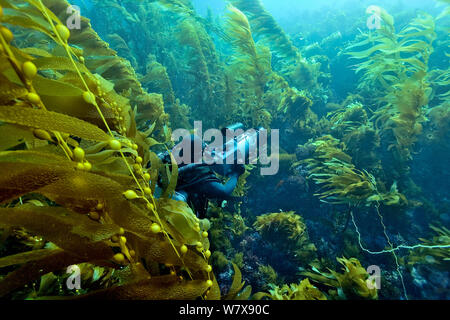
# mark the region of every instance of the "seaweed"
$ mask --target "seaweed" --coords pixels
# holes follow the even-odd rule
[[[271,213],[258,216],[253,226],[260,235],[263,240],[275,246],[280,250],[285,252],[286,254],[299,263],[306,265],[315,258],[316,250],[315,246],[310,241],[306,226],[301,216],[292,211],[288,212],[283,212]]]
[[[339,263],[343,266],[342,273],[329,269],[330,273],[322,272],[313,267],[314,274],[313,272],[303,272],[302,274],[308,277],[312,280],[321,284],[334,288],[333,290],[329,290],[328,294],[331,299],[365,299],[372,300],[378,298],[378,293],[373,279],[370,279],[366,270],[362,267],[360,262],[355,258],[347,259],[343,257],[341,258],[336,258]]]
[[[322,187],[315,195],[319,197],[322,201],[335,204],[348,204],[357,206],[364,205],[370,205],[376,202],[381,202],[387,205],[405,205],[407,201],[404,195],[399,193],[394,182],[390,191],[386,193],[381,193],[378,189],[376,178],[370,173],[364,169],[357,169],[352,162],[352,158],[348,154],[343,151],[344,148],[339,140],[329,136],[325,136],[315,140],[312,144],[315,149],[313,156],[314,157],[299,161],[306,164],[309,172],[308,178],[313,180]],[[295,167],[297,163],[292,164]]]
[[[264,41],[274,49],[280,60],[298,60],[300,57],[300,53],[272,16],[265,10],[260,0],[232,0],[231,3],[242,11],[249,15],[249,19],[255,31],[260,37],[264,38]]]
[[[269,293],[261,293],[259,297],[266,297],[272,300],[327,300],[326,295],[319,290],[310,283],[309,279],[304,279],[298,284],[283,285],[282,287],[272,285],[272,287],[269,291]]]
[[[249,23],[247,17],[238,9],[232,5],[228,5],[227,10],[227,22],[225,31],[231,40],[231,44],[236,54],[233,57],[230,68],[234,74],[234,81],[247,84],[246,87],[240,87],[239,93],[234,92],[234,96],[237,96],[239,100],[238,108],[233,108],[233,116],[239,115],[239,118],[244,119],[245,124],[255,126],[261,125],[265,127],[269,127],[271,116],[265,117],[266,113],[263,102],[264,89],[271,71],[270,62],[270,54],[265,47],[257,45],[254,41]],[[255,97],[252,99],[248,98]]]
[[[431,92],[428,76],[428,64],[430,56],[433,52],[433,43],[436,38],[434,17],[422,12],[397,34],[395,31],[394,20],[384,9],[381,16],[385,24],[374,34],[362,34],[363,40],[348,47],[347,50],[364,47],[372,45],[366,50],[347,52],[352,58],[366,60],[357,66],[356,72],[364,72],[362,79],[358,87],[362,88],[380,85],[382,89],[375,93],[375,101],[383,106],[374,112],[375,123],[380,130],[381,137],[388,150],[393,152],[393,156],[397,163],[395,169],[398,173],[398,177],[407,176],[409,169],[407,164],[411,157],[413,146],[422,130],[421,123],[425,120],[422,109],[427,105]]]
[[[1,32],[2,85],[17,88],[17,94],[4,95],[1,116],[7,134],[20,137],[22,129],[13,130],[16,125],[29,128],[34,136],[24,135],[26,144],[16,150],[3,149],[0,153],[0,161],[2,165],[0,223],[3,228],[24,228],[27,233],[42,236],[49,245],[48,249],[15,253],[1,259],[1,267],[21,265],[0,281],[0,295],[4,296],[45,275],[74,264],[89,263],[114,270],[120,282],[76,297],[85,298],[195,299],[199,296],[218,299],[221,294],[207,261],[210,255],[208,240],[205,235],[210,223],[199,220],[187,205],[168,198],[174,189],[177,178],[177,167],[172,165],[168,187],[160,199],[154,196],[156,178],[159,172],[165,173],[166,169],[149,148],[159,143],[155,131],[158,118],[154,119],[155,125],[146,132],[138,132],[129,99],[118,93],[126,81],[130,91],[134,90],[145,106],[151,96],[144,91],[132,71],[121,79],[104,80],[111,70],[127,70],[126,64],[105,47],[90,27],[78,33],[71,34],[54,12],[62,12],[69,4],[59,0],[45,2],[53,11],[49,10],[41,0],[29,0],[20,3],[1,2],[6,9],[1,21],[19,25],[23,28],[33,28],[51,38],[54,44],[47,49],[25,50],[11,45],[10,30]],[[100,66],[96,60],[98,53],[111,62]],[[26,26],[18,16],[23,16],[32,23]],[[82,58],[82,50],[89,55],[89,60]],[[158,106],[161,115],[164,111],[162,102]],[[146,165],[150,161],[151,165],[147,172]],[[93,49],[93,42],[100,49]]]
[[[368,34],[364,33],[360,36],[365,39],[346,48],[348,55],[355,59],[362,59],[367,60],[358,64],[356,72],[364,72],[362,80],[359,85],[359,87],[379,84],[385,90],[389,90],[393,84],[397,84],[414,74],[420,72],[426,72],[429,58],[432,52],[432,44],[436,37],[434,20],[430,15],[423,13],[419,16],[411,21],[409,25],[402,29],[399,33],[395,33],[394,20],[384,9],[381,16],[384,22],[381,28],[374,33]],[[353,49],[370,46],[367,50],[349,51]]]
[[[281,212],[277,213],[265,214],[257,217],[257,219],[254,225],[255,229],[260,233],[262,238],[270,242],[278,241],[287,245],[291,244],[296,245],[298,240],[302,237],[306,230],[306,227],[302,220],[301,216],[296,214],[293,212]]]
[[[427,264],[432,266],[441,270],[448,270],[449,266],[450,257],[450,253],[447,247],[450,242],[450,231],[445,226],[440,227],[432,225],[429,227],[434,231],[434,235],[431,239],[427,239],[421,238],[422,245],[429,246],[437,246],[433,249],[424,247],[423,248],[419,248],[412,252],[410,254],[407,258],[408,265],[413,265],[418,263]],[[442,246],[441,248],[437,247]]]
[[[264,7],[260,0],[234,0],[229,1],[249,17],[250,24],[259,41],[265,46],[269,48],[274,57],[273,61],[274,70],[284,76],[289,82],[293,86],[297,88],[305,88],[312,89],[318,87],[317,80],[319,73],[320,64],[312,64],[302,57],[300,52],[276,21]]]

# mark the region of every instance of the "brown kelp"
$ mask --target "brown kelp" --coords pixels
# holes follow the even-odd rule
[[[246,16],[240,10],[229,4],[227,15],[227,27],[226,31],[231,41],[231,43],[236,53],[232,59],[229,74],[234,73],[233,80],[243,83],[247,83],[246,87],[241,87],[238,94],[238,102],[232,101],[243,109],[233,108],[234,118],[238,113],[240,118],[249,119],[244,123],[255,126],[258,125],[269,126],[271,118],[264,109],[263,98],[265,86],[268,80],[268,76],[271,71],[270,62],[270,54],[266,47],[256,45],[253,39],[249,23]],[[249,97],[254,97],[254,99],[249,99]]]
[[[363,205],[370,205],[375,202],[381,202],[387,205],[401,205],[406,203],[406,198],[398,192],[395,183],[389,192],[381,193],[378,189],[376,178],[370,173],[364,169],[360,170],[355,167],[350,156],[343,151],[345,145],[337,139],[330,136],[325,136],[314,140],[311,144],[315,150],[312,158],[301,160],[300,163],[306,164],[309,171],[309,178],[314,180],[321,187],[320,191],[316,194],[322,201],[338,204],[348,204],[358,206]]]
[[[258,216],[253,226],[260,235],[263,240],[276,246],[281,251],[283,251],[300,265],[307,265],[316,258],[316,248],[309,238],[306,226],[301,216],[292,211],[290,212],[281,212],[265,214]]]
[[[425,247],[418,248],[410,254],[407,260],[409,265],[413,265],[418,263],[422,263],[434,266],[436,268],[444,270],[448,270],[449,266],[450,256],[450,252],[448,249],[448,245],[450,242],[450,230],[444,226],[440,227],[431,225],[430,227],[434,232],[434,236],[430,239],[425,239],[421,238],[422,243]],[[432,247],[435,246],[435,248],[427,248],[426,246]]]
[[[422,128],[421,124],[424,120],[422,108],[426,106],[431,92],[427,75],[429,58],[433,51],[433,43],[436,38],[434,18],[427,14],[420,14],[397,34],[395,30],[393,17],[382,9],[383,26],[373,34],[362,34],[363,40],[348,47],[349,51],[358,48],[365,48],[370,44],[369,49],[347,52],[352,58],[366,60],[358,64],[356,72],[364,72],[359,88],[375,87],[380,86],[384,90],[373,93],[381,107],[375,112],[376,124],[380,128],[382,137],[389,142],[387,148],[394,153],[394,158],[398,164],[396,168],[398,175],[404,175],[408,173],[407,163],[411,158],[412,148]]]
[[[362,7],[336,12],[320,12],[327,18],[308,24],[318,15],[301,10],[290,20],[285,16],[278,21],[258,0],[231,0],[222,15],[209,8],[204,17],[191,0],[98,0],[78,2],[82,13],[80,29],[68,30],[64,22],[71,18],[67,0],[0,0],[0,297],[11,299],[73,298],[160,299],[262,299],[284,300],[367,299],[400,297],[397,287],[403,288],[403,296],[444,298],[449,292],[432,287],[448,270],[448,172],[450,117],[447,25],[442,20],[449,12],[447,8],[435,18],[422,12],[375,9],[381,26],[364,32]],[[251,164],[240,177],[232,199],[210,199],[205,219],[199,219],[188,204],[171,199],[178,182],[178,168],[173,159],[163,164],[160,153],[172,148],[171,130],[177,128],[192,129],[192,122],[201,120],[204,128],[219,128],[241,121],[246,128],[262,126],[280,132],[280,154],[270,156],[280,162],[278,175],[260,176]],[[383,290],[377,292],[364,265],[383,264]],[[81,286],[74,291],[69,283],[76,269],[80,274]],[[348,72],[356,60],[356,73]]]
[[[379,298],[374,278],[371,279],[365,268],[362,267],[360,262],[355,258],[348,259],[344,257],[341,258],[337,258],[337,261],[343,266],[342,273],[329,269],[329,273],[322,272],[314,268],[312,272],[303,272],[302,274],[319,283],[335,289],[328,290],[328,295],[330,299],[366,299],[371,300]]]
[[[272,300],[327,300],[326,295],[319,290],[310,283],[309,279],[304,279],[298,284],[283,285],[282,287],[276,286],[272,286],[268,293],[261,293],[259,297],[266,297]]]
[[[126,92],[121,92],[127,80],[129,90],[135,88],[138,98],[149,99],[132,72],[119,80],[106,67],[125,70],[120,64],[122,60],[106,47],[92,29],[88,28],[70,33],[55,13],[63,12],[69,4],[62,0],[42,1],[29,0],[22,3],[2,1],[3,13],[2,22],[13,26],[11,30],[3,25],[0,37],[2,66],[1,86],[10,89],[3,95],[0,116],[2,130],[15,144],[8,144],[0,153],[2,167],[0,223],[10,237],[20,230],[43,237],[48,244],[48,248],[16,252],[0,259],[2,267],[20,265],[0,281],[0,294],[4,296],[45,275],[79,263],[88,263],[113,270],[115,279],[108,286],[87,293],[84,297],[159,299],[208,297],[217,299],[221,296],[207,261],[210,255],[207,234],[209,224],[198,219],[187,205],[168,198],[176,183],[178,169],[172,164],[168,187],[161,198],[154,198],[155,184],[159,172],[167,171],[149,147],[157,144],[155,130],[160,119],[154,117],[154,125],[146,133],[138,131]],[[16,28],[34,29],[50,40],[38,48],[23,48],[12,45],[21,43],[20,38],[13,40]],[[108,51],[98,59],[108,59],[110,63],[103,62],[100,66],[93,44]]]
[[[318,69],[319,65],[313,65],[301,56],[299,49],[295,46],[276,21],[264,7],[260,0],[232,0],[231,3],[249,16],[250,24],[255,34],[262,43],[269,48],[276,58],[274,69],[287,78],[291,85],[298,88],[306,88],[311,89],[317,86]]]

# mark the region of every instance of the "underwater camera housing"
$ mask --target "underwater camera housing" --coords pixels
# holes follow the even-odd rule
[[[225,141],[222,147],[219,149],[208,150],[208,146],[205,151],[205,153],[211,159],[213,159],[213,170],[223,175],[227,175],[234,167],[246,164],[256,163],[258,155],[257,151],[259,134],[263,128],[254,129],[250,129],[244,132],[244,125],[241,123],[237,123],[221,129],[222,137]]]
[[[219,149],[216,144],[215,146],[207,145],[203,151],[204,155],[203,161],[199,163],[194,163],[180,166],[179,169],[180,174],[202,166],[211,166],[213,170],[222,175],[226,175],[237,166],[241,166],[245,164],[256,163],[258,154],[257,150],[260,131],[265,129],[264,128],[250,129],[244,132],[244,125],[241,123],[236,123],[220,130],[222,137],[223,144]]]
[[[225,139],[225,142],[222,148],[223,152],[222,160],[224,164],[247,164],[256,162],[257,158],[257,150],[259,133],[263,128],[256,129],[251,129],[236,135],[236,131],[243,131],[244,125],[241,123],[236,123],[221,130],[222,134]]]

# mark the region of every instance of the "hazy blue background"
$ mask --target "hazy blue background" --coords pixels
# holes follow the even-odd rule
[[[307,16],[312,16],[316,17],[322,13],[324,18],[333,12],[352,12],[356,10],[361,11],[362,17],[365,17],[365,9],[371,5],[376,5],[385,8],[389,13],[390,9],[400,11],[402,7],[409,12],[413,13],[417,10],[423,10],[433,15],[439,14],[442,10],[443,4],[435,0],[383,0],[379,1],[369,0],[273,0],[262,0],[265,7],[275,18],[281,26],[289,32],[293,24],[301,24],[300,18]],[[202,15],[206,14],[207,6],[211,8],[215,14],[222,14],[226,5],[226,0],[192,0],[198,12]]]
[[[325,7],[329,10],[334,8],[337,9],[348,7],[349,5],[354,6],[355,4],[367,7],[371,5],[386,6],[406,6],[410,9],[428,9],[437,5],[439,3],[434,0],[383,0],[381,1],[367,0],[291,0],[262,0],[264,5],[274,16],[295,15],[296,12],[308,10],[316,10]],[[208,6],[209,6],[217,13],[221,12],[225,6],[226,0],[193,0],[194,5],[198,8],[199,12],[203,14]]]

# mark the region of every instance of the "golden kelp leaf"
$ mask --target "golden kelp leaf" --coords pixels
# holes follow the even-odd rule
[[[22,266],[18,269],[10,273],[0,281],[0,297],[2,297],[14,290],[22,287],[28,283],[50,272],[62,269],[70,265],[86,262],[84,258],[72,254],[65,251],[55,251],[54,254],[48,256],[36,261],[32,261]],[[91,256],[90,259],[96,259],[107,258],[109,257]]]
[[[56,15],[49,9],[49,5],[51,2],[52,1],[40,0],[25,0],[32,5],[42,14],[48,15],[53,21],[56,24],[62,24],[62,23]]]
[[[110,224],[100,224],[91,220],[85,215],[78,214],[61,207],[38,207],[30,205],[24,205],[13,208],[0,208],[0,225],[4,227],[21,227],[34,234],[39,235],[54,243],[59,247],[83,258],[88,259],[92,256],[100,257],[113,256],[113,251],[104,241],[119,233],[120,228],[116,225]]]
[[[171,196],[174,192],[177,184],[178,178],[178,166],[176,161],[172,153],[169,153],[171,161],[171,170],[170,174],[167,175],[170,176],[169,183],[169,184],[162,197],[167,198]],[[169,166],[166,166],[167,171],[169,174]]]
[[[113,222],[128,231],[143,235],[151,235],[150,227],[153,222],[149,219],[148,214],[130,201],[125,198],[122,194],[126,189],[119,183],[109,178],[89,172],[77,171],[67,172],[63,178],[55,180],[55,182],[35,191],[45,196],[61,205],[75,207],[83,207],[100,202],[104,204],[105,208]]]
[[[4,0],[0,0],[0,4],[3,8],[18,9],[15,5],[11,4],[10,1]]]
[[[67,170],[76,168],[76,164],[69,160],[63,156],[55,154],[48,152],[42,152],[35,150],[18,150],[16,151],[10,151],[0,152],[0,162],[2,165],[0,168],[3,169],[3,163],[21,163],[26,164],[27,162],[30,166],[37,165],[48,165],[52,166],[61,167]]]
[[[162,241],[162,238],[158,237],[143,237],[130,233],[126,233],[127,240],[136,252],[137,256],[144,258],[148,262],[155,261],[159,263],[163,263],[178,266],[182,266],[184,260],[184,264],[189,268],[196,270],[204,270],[208,265],[204,258],[199,255],[194,249],[188,251],[183,257],[183,262],[176,254],[172,246],[166,241]]]
[[[49,131],[57,131],[74,135],[85,139],[97,141],[107,141],[112,138],[99,128],[91,124],[79,119],[55,112],[28,108],[21,108],[5,106],[0,106],[0,120],[3,121],[30,127],[43,129]]]
[[[21,51],[27,54],[35,56],[50,58],[53,56],[45,50],[38,48],[31,47],[29,48],[22,48]]]
[[[67,171],[67,169],[63,169],[59,167],[55,167],[50,165],[41,165],[16,162],[17,163],[5,162],[1,162],[0,187],[0,203],[2,203],[13,200],[28,193],[35,191],[62,178]]]
[[[254,300],[262,300],[262,298],[266,297],[270,297],[270,294],[269,294],[265,292],[258,292],[254,294],[251,299]]]
[[[41,249],[39,250],[34,250],[20,253],[0,258],[0,268],[3,268],[9,266],[26,263],[27,262],[39,260],[49,256],[64,251],[60,249]]]
[[[213,286],[211,287],[209,292],[206,298],[208,300],[219,300],[221,299],[221,295],[220,288],[218,284],[217,280],[214,275],[213,278]]]
[[[131,263],[124,267],[123,268],[114,270],[114,278],[118,279],[116,285],[120,286],[124,284],[134,282],[138,282],[143,280],[147,280],[151,278],[151,276],[142,263],[138,262],[136,263]]]
[[[48,110],[75,117],[101,127],[104,125],[95,107],[85,102],[83,98],[84,88],[79,76],[73,72],[68,72],[61,78],[57,80],[49,79],[39,76],[34,79],[33,84],[36,90],[39,94],[43,102]],[[114,117],[112,110],[107,108],[100,104],[99,106],[104,116],[107,121]],[[92,84],[95,80],[94,76],[84,77],[91,91],[96,95],[96,86]]]
[[[46,20],[42,17],[37,16],[33,16],[22,11],[23,9],[20,11],[16,11],[12,14],[4,15],[2,19],[3,22],[22,27],[30,29],[30,28],[44,33],[50,37],[53,37],[49,26]]]
[[[122,186],[128,190],[128,189],[132,189],[135,185],[135,180],[130,176],[126,174],[121,174],[116,171],[103,171],[97,172],[97,171],[94,173],[113,180],[117,182]],[[126,172],[129,173],[129,171]]]
[[[69,161],[64,157],[54,154],[35,151],[8,151],[4,152],[0,152],[0,204],[8,200],[13,200],[23,195],[36,190],[61,178],[68,172],[73,172],[76,166],[75,162]]]
[[[168,199],[161,199],[159,203],[160,216],[163,221],[168,223],[168,228],[173,231],[171,233],[179,243],[190,245],[195,245],[198,241],[202,242],[203,239],[199,231],[195,231],[198,220],[190,207],[185,202]]]
[[[129,173],[129,170],[125,162],[122,158],[116,157],[111,157],[99,163],[94,163],[93,166],[93,170],[91,171],[100,172],[114,172],[125,175]],[[135,187],[135,184],[132,186]],[[131,162],[127,160],[129,163]]]
[[[234,299],[237,300],[249,300],[249,299],[251,295],[252,289],[251,285],[247,285],[238,295],[236,295]]]
[[[103,299],[126,300],[193,300],[201,296],[208,288],[206,281],[198,280],[188,281],[180,280],[175,276],[159,276],[151,279],[123,285],[92,292],[85,295],[75,297],[74,299]]]
[[[108,149],[102,151],[91,154],[86,154],[86,159],[90,161],[90,162],[99,163],[111,158],[114,154],[119,155],[120,155],[119,150],[114,150]],[[122,148],[120,151],[123,153],[128,153],[133,155],[137,157],[139,154],[134,150],[130,148]]]
[[[23,97],[27,95],[28,91],[20,85],[10,82],[4,75],[0,74],[0,104],[11,104],[15,99]],[[3,68],[7,69],[10,67],[9,63],[4,63],[0,57],[0,72]]]
[[[41,76],[37,75],[33,82],[36,91],[42,96],[55,96],[72,97],[79,96],[81,99],[84,91],[80,88],[70,83],[65,82],[46,78]]]
[[[75,163],[59,156],[48,153],[42,153],[31,151],[15,151],[13,152],[0,152],[0,202],[11,200],[30,192],[39,193],[66,207],[81,208],[86,208],[86,210],[100,202],[105,204],[112,219],[127,230],[139,232],[143,234],[150,234],[151,221],[145,212],[141,210],[121,195],[129,184],[129,178],[119,175],[111,174],[112,180],[107,173],[101,175],[85,172],[75,171]],[[123,212],[128,212],[130,216],[124,215]]]
[[[231,287],[230,287],[229,291],[224,297],[225,300],[232,300],[236,299],[238,294],[244,286],[245,282],[242,282],[242,275],[238,267],[233,263],[232,263],[234,271],[234,275]]]
[[[57,57],[54,56],[50,57],[40,57],[32,61],[39,70],[46,70],[44,69],[56,70],[73,71],[74,67],[70,59],[66,57]],[[81,72],[85,73],[89,73],[86,67],[81,63],[75,62],[77,67]]]
[[[30,142],[34,140],[33,133],[28,128],[24,128],[19,126],[9,124],[0,125],[0,151],[4,151],[15,147],[25,142],[25,141]]]

